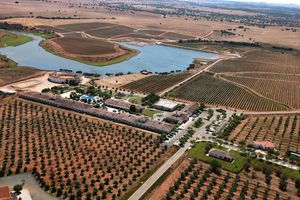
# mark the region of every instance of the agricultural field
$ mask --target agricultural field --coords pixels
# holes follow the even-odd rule
[[[300,153],[300,143],[299,145],[300,137],[300,115],[273,115],[251,116],[251,115],[241,122],[229,136],[229,140],[235,143],[243,143],[247,145],[252,143],[252,141],[269,141],[275,144],[277,149],[281,155],[285,155],[286,151],[291,151]]]
[[[300,109],[300,75],[290,75],[274,76],[274,79],[272,79],[271,74],[267,76],[271,77],[270,78],[261,76],[262,77],[255,77],[232,75],[222,75],[221,77],[229,81],[245,86],[252,91],[254,91],[270,99],[277,101],[295,109]]]
[[[299,65],[300,61],[300,57],[298,52],[291,52],[261,49],[259,48],[254,48],[243,56],[242,58],[238,59],[230,60],[226,60],[219,63],[214,66],[211,71],[216,73],[235,72],[266,72],[271,73],[296,74],[300,74],[300,67]]]
[[[191,38],[191,36],[180,34],[171,32],[167,32],[163,34],[160,36],[166,39],[174,40],[187,39]]]
[[[108,41],[99,39],[87,38],[79,37],[77,33],[72,33],[70,34],[65,34],[65,37],[55,38],[50,40],[46,40],[41,43],[41,46],[48,51],[54,54],[85,63],[92,65],[99,66],[103,66],[120,62],[129,59],[139,53],[136,51]]]
[[[0,176],[6,176],[31,171],[37,181],[44,190],[60,198],[75,199],[120,199],[137,184],[142,177],[166,159],[168,152],[159,146],[160,136],[152,133],[143,131],[133,128],[67,111],[15,98],[12,99],[5,103],[1,102],[0,107],[0,152],[1,156],[0,165]]]
[[[172,44],[180,47],[187,48],[204,51],[215,52],[219,53],[220,52],[226,52],[235,53],[240,52],[238,53],[242,54],[250,50],[251,50],[251,48],[239,45],[235,45],[223,43],[220,44],[216,43],[192,42],[179,42],[177,43],[170,43]]]
[[[93,55],[112,54],[116,52],[115,48],[115,44],[102,40],[98,40],[85,38],[67,37],[63,37],[65,38],[59,38],[52,40],[54,42],[61,46],[65,51],[72,54],[91,55]]]
[[[143,93],[159,93],[172,86],[182,81],[191,75],[191,73],[189,72],[185,72],[181,73],[178,73],[166,75],[155,75],[149,76],[144,78],[127,84],[123,86],[122,87],[122,88],[133,91]]]
[[[67,33],[71,31],[63,28],[62,28],[51,26],[43,25],[39,25],[37,26],[36,27],[36,28],[45,29],[43,30],[51,31],[63,34],[63,33]]]
[[[119,26],[115,26],[107,28],[104,28],[100,30],[96,30],[86,31],[87,34],[101,38],[111,38],[122,35],[126,35],[130,33],[133,33],[134,29],[126,26],[121,26],[121,25]]]
[[[212,167],[205,163],[195,160],[185,159],[167,178],[156,190],[154,190],[148,199],[152,200],[161,199],[182,199],[186,200],[199,199],[203,200],[207,199],[211,200],[226,199],[260,199],[264,200],[275,199],[282,199],[286,200],[291,199],[298,199],[295,184],[291,179],[285,179],[286,184],[286,188],[279,188],[280,183],[282,178],[277,177],[274,172],[268,175],[271,179],[268,185],[265,180],[265,176],[262,172],[257,172],[252,169],[248,173],[244,172],[237,174],[221,170],[217,173],[212,170]]]
[[[112,26],[116,26],[115,24],[107,23],[101,23],[94,22],[90,23],[82,23],[68,24],[56,26],[56,28],[65,29],[65,30],[74,31],[84,31],[88,30],[99,29]]]
[[[33,77],[40,74],[41,73],[40,71],[33,68],[27,67],[22,67],[16,66],[16,63],[0,55],[0,86],[15,82],[29,78]]]
[[[300,53],[297,51],[293,51],[277,50],[265,48],[251,48],[241,57],[243,58],[227,60],[221,62],[212,67],[211,71],[216,74],[217,77],[232,84],[245,88],[259,96],[264,97],[284,105],[292,109],[300,109],[300,65],[299,67],[300,59]]]
[[[228,107],[235,108],[243,110],[262,111],[267,111],[272,110],[277,111],[282,110],[286,110],[288,107],[275,102],[259,96],[234,84],[224,81],[218,78],[214,77],[214,75],[206,72],[189,81],[183,85],[175,89],[168,94],[170,97],[175,98],[203,103],[212,105]]]

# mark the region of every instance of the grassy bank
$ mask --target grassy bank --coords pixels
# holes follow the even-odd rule
[[[37,32],[32,32],[34,33],[30,32],[30,34],[32,34],[36,36],[38,36],[44,39],[49,39],[54,37],[54,35],[52,34],[45,34]]]
[[[133,57],[139,54],[140,52],[136,50],[132,49],[126,48],[129,49],[130,53],[116,58],[112,60],[106,61],[96,62],[88,61],[80,59],[78,59],[71,57],[59,54],[46,47],[45,44],[44,46],[42,41],[40,44],[40,45],[42,48],[48,52],[57,56],[63,57],[67,59],[73,60],[78,62],[86,64],[100,67],[120,63],[124,61],[128,60]]]
[[[0,47],[17,46],[24,44],[33,40],[34,39],[26,36],[13,34],[11,33],[6,33],[1,37],[0,38]]]
[[[271,171],[275,173],[275,172],[279,172],[285,176],[291,178],[295,180],[296,179],[300,180],[300,173],[299,171],[290,169],[279,165],[273,164],[272,163],[257,159],[252,159],[250,165],[251,163],[251,167],[252,167],[257,171],[265,171],[263,170],[268,169]]]

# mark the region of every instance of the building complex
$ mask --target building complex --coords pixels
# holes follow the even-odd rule
[[[160,133],[169,133],[174,130],[175,126],[171,124],[150,119],[150,118],[143,116],[134,115],[126,113],[120,113],[122,114],[106,111],[108,110],[96,108],[91,105],[76,101],[68,99],[63,98],[59,96],[54,95],[35,92],[24,92],[19,95],[19,97],[25,99],[42,103],[57,107],[66,109],[82,113],[89,114],[89,115],[120,123],[126,124],[132,126],[143,129]]]

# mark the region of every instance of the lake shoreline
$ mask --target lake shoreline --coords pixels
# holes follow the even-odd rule
[[[167,73],[180,70],[185,71],[189,65],[193,63],[194,58],[200,58],[214,60],[218,58],[218,54],[209,53],[201,51],[190,50],[182,48],[177,48],[160,44],[155,44],[143,46],[138,46],[126,43],[120,43],[121,45],[139,52],[140,53],[124,61],[122,60],[118,63],[99,67],[76,61],[49,53],[38,44],[45,39],[31,34],[24,34],[33,38],[34,40],[25,44],[15,47],[0,48],[0,53],[15,61],[20,66],[29,66],[46,71],[58,71],[61,69],[68,69],[74,72],[81,71],[84,73],[91,73],[100,75],[121,73],[125,74],[130,73],[140,73],[140,71],[145,70],[155,73]]]

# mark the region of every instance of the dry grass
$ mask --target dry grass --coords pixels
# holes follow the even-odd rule
[[[122,87],[122,86],[141,79],[145,78],[145,75],[141,74],[131,74],[127,75],[119,76],[106,77],[102,77],[98,80],[95,81],[95,83],[99,86],[106,88],[118,88]]]

